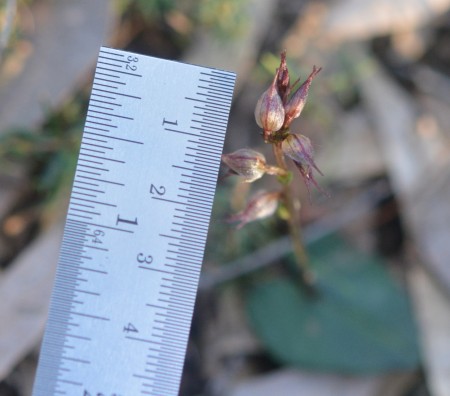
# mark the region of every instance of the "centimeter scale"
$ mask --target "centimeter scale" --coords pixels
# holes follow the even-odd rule
[[[95,396],[177,395],[180,382],[213,200],[235,79],[234,73],[164,60],[113,49],[102,47],[99,55],[66,222],[48,320],[32,396],[70,395]]]

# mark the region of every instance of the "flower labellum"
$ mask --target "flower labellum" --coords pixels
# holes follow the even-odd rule
[[[232,216],[227,220],[230,222],[239,222],[237,229],[241,228],[248,223],[257,220],[263,219],[268,217],[274,214],[277,209],[281,193],[279,192],[270,192],[260,191],[254,195],[248,203],[246,208],[242,211]]]
[[[323,175],[319,168],[317,166],[314,161],[314,151],[310,139],[301,134],[289,134],[287,138],[282,143],[282,149],[284,154],[288,157],[292,159],[299,170],[307,188],[310,194],[311,183],[320,191],[326,195],[329,194],[321,188],[316,181],[313,175],[313,168],[320,174]]]
[[[323,69],[315,67],[314,65],[313,70],[307,79],[295,92],[291,97],[284,107],[285,111],[285,117],[283,127],[287,127],[290,126],[291,122],[300,115],[306,103],[307,98],[310,86],[314,77]]]
[[[264,141],[267,141],[272,132],[280,130],[283,125],[285,117],[285,113],[282,100],[277,89],[277,83],[279,74],[279,70],[277,70],[273,81],[270,87],[260,96],[255,109],[255,119],[257,123],[263,130]]]
[[[222,155],[222,160],[230,169],[230,174],[234,174],[243,177],[244,182],[250,183],[262,177],[266,171],[266,160],[263,154],[251,149],[240,149],[232,153]]]

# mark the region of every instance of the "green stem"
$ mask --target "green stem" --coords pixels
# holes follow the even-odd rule
[[[314,276],[310,269],[308,257],[303,245],[301,235],[300,227],[297,221],[298,217],[298,211],[295,206],[295,202],[290,184],[283,184],[283,195],[285,207],[288,212],[288,217],[287,221],[293,249],[297,264],[299,268],[301,277],[301,281],[308,291],[316,295],[316,291],[314,285]],[[282,151],[281,142],[274,142],[272,145],[274,154],[278,167],[288,172],[289,170],[286,163],[284,155]]]

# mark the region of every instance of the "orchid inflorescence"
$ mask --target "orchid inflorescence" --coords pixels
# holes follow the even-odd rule
[[[314,162],[314,150],[309,138],[299,133],[291,133],[291,124],[293,120],[300,116],[306,102],[310,86],[313,80],[322,69],[315,66],[306,80],[296,89],[299,79],[291,85],[289,73],[286,61],[286,53],[284,50],[281,54],[281,61],[270,86],[260,97],[255,108],[255,121],[262,130],[262,135],[265,143],[272,144],[277,164],[276,166],[268,165],[264,155],[252,149],[246,148],[222,156],[222,160],[229,168],[228,173],[240,176],[243,182],[251,183],[260,178],[265,174],[276,175],[284,187],[282,191],[269,192],[259,191],[250,200],[246,208],[238,214],[230,217],[230,221],[239,222],[238,228],[252,221],[267,217],[275,213],[280,201],[286,203],[286,187],[292,178],[286,164],[286,158],[292,160],[299,172],[310,194],[312,185],[323,193],[327,194],[316,182],[313,171],[323,174]]]

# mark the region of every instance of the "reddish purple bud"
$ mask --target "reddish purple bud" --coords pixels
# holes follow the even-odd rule
[[[290,78],[289,73],[286,62],[286,49],[281,54],[281,58],[278,77],[277,83],[278,91],[284,105],[286,104],[290,91]]]
[[[230,222],[239,222],[237,229],[241,228],[248,223],[257,220],[263,219],[268,217],[274,214],[277,208],[281,193],[279,192],[272,192],[268,193],[264,191],[260,191],[254,195],[248,203],[246,208],[242,211],[232,216],[227,220]]]
[[[255,117],[257,124],[263,129],[264,139],[266,142],[269,136],[274,132],[278,131],[283,125],[285,117],[285,113],[282,101],[277,89],[277,82],[279,74],[279,70],[278,69],[270,87],[260,96],[255,109]]]
[[[307,79],[296,91],[291,97],[285,106],[285,117],[283,127],[287,127],[290,126],[291,122],[300,115],[305,105],[307,99],[309,88],[314,78],[322,69],[315,66],[314,65],[313,70]]]
[[[316,165],[314,161],[314,151],[310,139],[303,135],[299,134],[290,134],[282,143],[282,149],[284,154],[288,157],[292,159],[299,170],[307,188],[310,194],[311,185],[313,185],[320,191],[326,195],[328,195],[318,184],[315,179],[313,173],[314,168],[319,174],[323,175],[319,168]]]
[[[222,160],[230,169],[231,173],[243,177],[244,182],[250,183],[262,177],[266,171],[266,160],[263,154],[251,149],[240,149],[232,153],[222,155]]]

